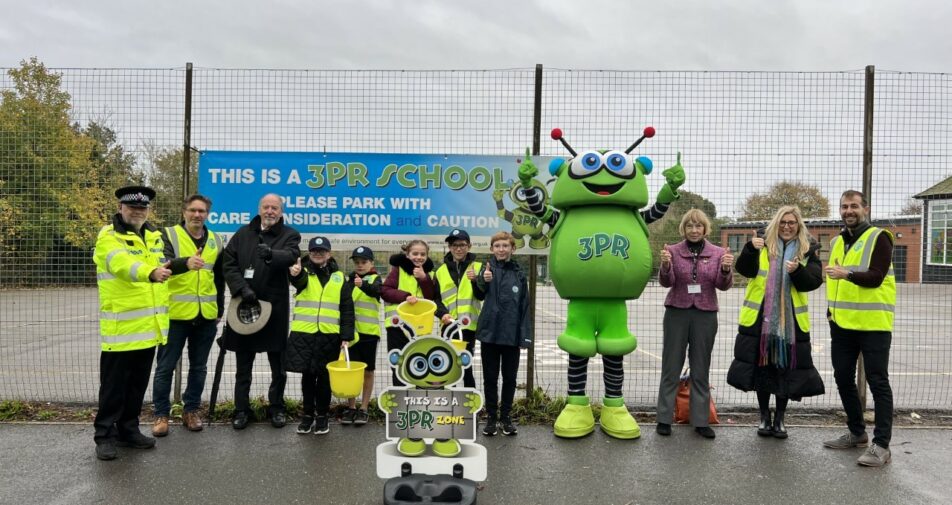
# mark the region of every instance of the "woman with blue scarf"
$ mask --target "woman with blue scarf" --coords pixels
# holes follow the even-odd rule
[[[757,435],[787,439],[784,416],[788,400],[800,401],[804,397],[820,395],[825,392],[823,381],[813,364],[809,332],[810,322],[806,293],[820,287],[823,281],[822,267],[818,254],[820,246],[812,240],[803,222],[800,210],[795,206],[784,206],[778,210],[762,235],[755,236],[745,246],[736,263],[736,271],[749,279],[739,317],[739,328],[734,349],[735,355],[727,376],[727,384],[744,391],[756,390],[761,417]],[[771,394],[776,396],[776,409],[772,422],[769,406]]]

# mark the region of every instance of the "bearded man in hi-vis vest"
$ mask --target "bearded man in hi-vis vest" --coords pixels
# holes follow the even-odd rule
[[[881,467],[892,459],[889,448],[893,414],[892,392],[888,378],[888,364],[896,301],[896,284],[891,262],[894,239],[891,232],[872,226],[868,220],[869,208],[866,196],[859,191],[849,190],[841,194],[839,211],[845,227],[832,241],[829,262],[825,269],[827,277],[828,317],[831,330],[831,356],[836,384],[846,413],[849,432],[838,438],[824,442],[825,447],[835,449],[869,447],[857,460],[859,465]],[[862,354],[867,381],[873,396],[875,409],[875,426],[871,445],[867,433],[855,378],[857,359]]]

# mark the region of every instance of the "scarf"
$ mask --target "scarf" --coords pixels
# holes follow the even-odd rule
[[[796,341],[795,324],[795,316],[791,292],[792,286],[790,276],[785,267],[785,261],[792,261],[798,248],[798,240],[794,239],[785,245],[778,237],[778,246],[782,253],[770,260],[763,304],[764,310],[760,343],[759,366],[773,365],[779,368],[795,368],[796,364],[795,345]]]

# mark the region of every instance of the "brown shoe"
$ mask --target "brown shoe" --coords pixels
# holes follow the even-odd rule
[[[197,412],[185,412],[183,415],[183,424],[188,430],[194,432],[203,430],[203,424],[201,418]]]
[[[152,429],[152,435],[156,437],[163,437],[168,435],[169,429],[169,418],[166,416],[160,416],[155,418]]]

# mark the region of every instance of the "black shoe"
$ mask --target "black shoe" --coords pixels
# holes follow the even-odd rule
[[[488,416],[485,424],[481,433],[485,436],[494,436],[498,433],[497,428],[497,422],[495,416]]]
[[[296,433],[301,434],[307,434],[311,432],[314,426],[315,422],[315,418],[310,415],[306,415],[302,417],[300,422],[296,430]]]
[[[781,416],[777,416],[772,427],[773,432],[772,434],[774,438],[783,439],[788,438],[788,434],[782,417]]]
[[[708,439],[713,439],[716,437],[716,433],[710,427],[704,426],[706,427],[695,427],[695,432],[701,436]]]
[[[156,444],[156,439],[151,437],[146,436],[138,432],[136,432],[126,437],[121,438],[117,441],[116,445],[120,447],[127,447],[139,449],[148,449],[153,448]]]
[[[360,409],[356,412],[354,420],[354,424],[359,426],[360,425],[364,425],[368,423],[369,419],[369,413],[365,410]]]
[[[282,412],[277,412],[272,415],[271,420],[271,425],[275,428],[282,428],[286,426],[287,422],[286,412],[280,411]]]
[[[766,437],[773,436],[773,426],[771,422],[771,416],[769,411],[765,413],[761,412],[761,420],[758,426],[757,435]]]
[[[244,429],[248,426],[249,422],[249,418],[247,412],[238,412],[233,419],[232,424],[233,429],[238,430]]]
[[[658,422],[656,428],[656,433],[662,436],[670,436],[672,432],[672,428],[670,424]]]
[[[517,429],[509,416],[505,416],[500,420],[501,430],[504,436],[513,436],[518,434]]]
[[[321,415],[317,417],[315,422],[314,433],[316,435],[321,435],[329,433],[329,420],[327,415]]]
[[[354,424],[356,416],[357,410],[353,408],[347,408],[342,415],[340,421],[341,425],[347,425]]]
[[[96,457],[100,460],[108,461],[116,459],[118,454],[115,443],[111,441],[101,443],[96,445]]]

